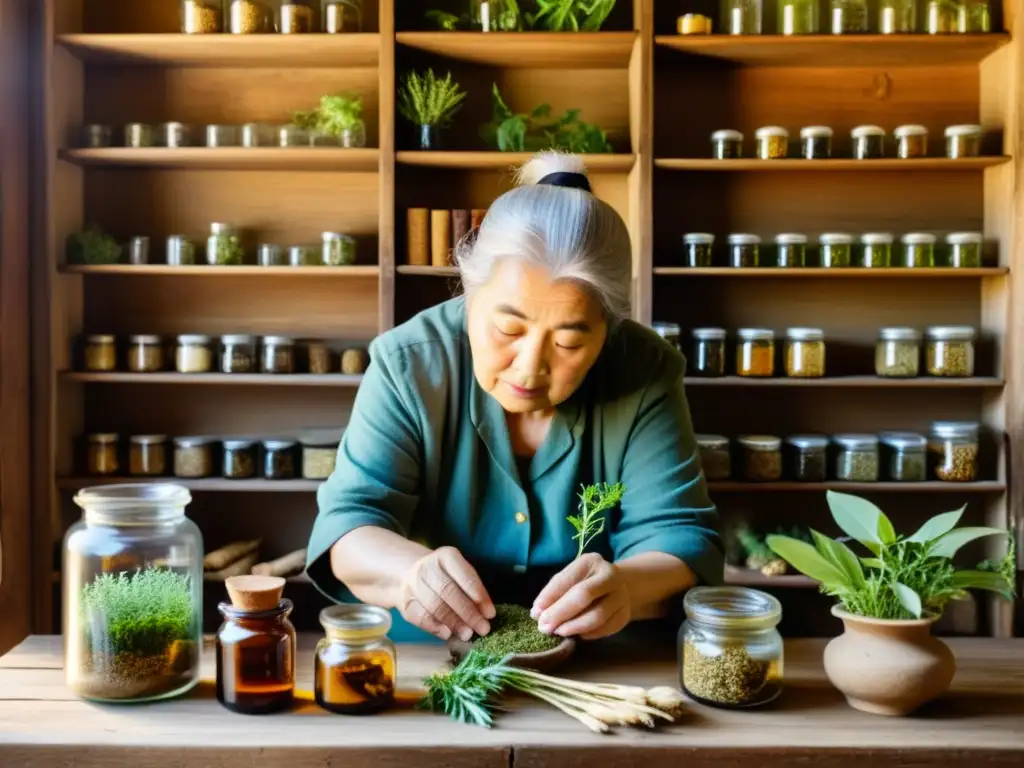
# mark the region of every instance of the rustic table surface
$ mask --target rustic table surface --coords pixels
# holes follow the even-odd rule
[[[785,666],[787,689],[775,703],[754,711],[729,711],[694,705],[679,723],[653,731],[622,729],[607,735],[593,734],[572,718],[530,701],[512,700],[491,729],[457,724],[445,717],[404,707],[374,717],[333,716],[304,701],[289,713],[252,718],[232,713],[217,704],[212,684],[205,681],[184,698],[146,705],[98,705],[79,700],[64,686],[61,639],[54,636],[32,636],[0,660],[0,765],[4,768],[158,768],[303,768],[307,766],[403,766],[571,768],[586,766],[642,766],[646,768],[717,768],[813,765],[818,768],[938,765],[943,767],[1024,766],[1024,640],[952,639],[959,666],[950,693],[908,718],[884,718],[853,711],[825,679],[821,663],[824,639],[787,640]],[[669,649],[605,648],[589,648],[559,675],[652,686],[676,683],[676,663]],[[443,666],[447,658],[441,646],[401,646],[399,659],[400,687],[413,698],[422,676]],[[300,692],[312,690],[312,650],[317,637],[302,634],[299,645],[297,684]],[[203,658],[203,676],[212,678],[215,670],[209,646]]]

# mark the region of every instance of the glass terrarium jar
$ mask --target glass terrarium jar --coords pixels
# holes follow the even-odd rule
[[[853,145],[853,157],[860,160],[867,159],[878,159],[885,156],[885,131],[882,127],[873,125],[862,125],[851,129],[851,138]]]
[[[929,233],[907,233],[901,239],[903,247],[900,267],[909,268],[933,268],[935,263],[934,254],[934,249],[937,237]]]
[[[778,0],[777,13],[777,33],[783,35],[793,35],[816,34],[820,32],[820,17],[818,0]]]
[[[686,233],[683,237],[685,256],[685,265],[694,268],[704,268],[711,267],[713,263],[713,246],[715,238],[712,233]]]
[[[915,328],[905,327],[881,328],[875,350],[875,373],[880,377],[903,378],[911,378],[918,376],[920,364],[920,345],[921,335]]]
[[[917,0],[879,0],[879,9],[878,26],[880,34],[911,34],[917,32]]]
[[[299,34],[317,32],[319,24],[319,0],[282,0],[276,11],[276,31],[282,34]]]
[[[275,27],[275,14],[269,0],[229,0],[228,5],[227,27],[226,31],[232,34],[261,34],[273,32]]]
[[[329,34],[354,33],[362,31],[362,0],[324,0],[323,5],[322,31]]]
[[[730,708],[752,707],[772,701],[781,693],[783,676],[783,640],[777,629],[783,611],[778,599],[759,590],[733,586],[712,587],[703,586],[690,589],[684,597],[685,620],[679,631],[680,681],[687,695],[703,703]]]
[[[806,235],[797,233],[783,233],[776,236],[777,266],[785,268],[797,268],[806,266],[806,251],[807,239]]]
[[[740,376],[755,377],[770,377],[774,374],[775,352],[773,331],[769,329],[747,328],[740,328],[737,333],[738,341],[736,348],[736,374]]]
[[[181,11],[181,32],[185,34],[214,34],[224,32],[223,0],[182,0]]]
[[[470,4],[472,28],[477,31],[488,32],[510,32],[518,31],[521,26],[521,20],[517,3],[513,0],[471,0]]]
[[[720,377],[725,375],[726,335],[725,329],[721,328],[707,327],[709,328],[696,328],[692,330],[693,346],[693,352],[689,361],[691,365],[690,375],[701,377]]]
[[[976,333],[974,328],[969,326],[937,326],[926,329],[926,371],[931,376],[958,377],[970,377],[974,375],[975,361],[975,343]]]
[[[716,159],[734,159],[742,157],[743,153],[743,143],[744,137],[741,132],[731,129],[716,130],[711,136],[712,148],[712,156]]]
[[[937,480],[951,482],[970,482],[976,480],[978,473],[979,435],[980,424],[976,422],[936,422],[932,424],[927,448],[931,473]]]
[[[922,435],[902,432],[891,432],[880,435],[884,479],[893,482],[917,482],[927,480],[926,438]]]
[[[944,134],[946,141],[946,157],[953,159],[979,156],[983,128],[979,125],[954,125],[946,127]]]
[[[394,645],[387,636],[392,624],[391,615],[387,610],[372,605],[350,604],[338,604],[323,609],[320,614],[320,621],[325,631],[325,637],[318,642],[315,655],[315,699],[318,705],[328,711],[340,714],[369,714],[386,709],[394,703],[397,675],[397,653]]]
[[[203,565],[203,544],[199,529],[184,514],[191,497],[186,489],[172,484],[133,484],[82,489],[73,500],[84,510],[80,521],[71,526],[64,539],[63,626],[66,683],[75,694],[90,700],[110,702],[149,701],[181,695],[197,684],[200,674]]]
[[[977,268],[982,266],[982,261],[984,238],[982,232],[958,232],[949,234],[946,238],[949,255],[949,266],[956,268]]]
[[[731,477],[731,456],[729,439],[724,435],[698,434],[696,439],[703,472],[706,479],[710,481],[727,480]]]
[[[837,447],[835,458],[835,476],[838,481],[861,482],[877,482],[879,475],[879,460],[878,439],[876,435],[862,434],[842,434],[834,436],[834,441]]]
[[[762,21],[763,5],[762,0],[721,0],[720,7],[720,27],[723,33],[733,35],[758,35],[762,33]]]
[[[827,474],[827,460],[828,438],[821,435],[794,435],[787,438],[785,443],[784,460],[787,476],[798,482],[822,482],[826,480]]]
[[[868,268],[888,268],[891,264],[891,256],[894,239],[893,235],[888,233],[866,233],[861,236],[859,255],[857,261],[858,266]]]
[[[832,35],[866,33],[868,29],[868,5],[867,0],[830,0],[830,24]]]

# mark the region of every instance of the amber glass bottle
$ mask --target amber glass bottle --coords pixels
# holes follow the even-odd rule
[[[342,714],[369,714],[388,708],[394,701],[396,674],[396,654],[394,644],[386,637],[391,625],[391,615],[382,608],[357,604],[342,604],[325,608],[319,616],[327,636],[318,643],[315,659],[315,697],[319,706],[331,712]]]
[[[288,617],[293,607],[292,601],[284,598],[273,609],[262,611],[244,611],[227,602],[221,602],[218,607],[224,619],[216,638],[216,689],[218,701],[228,709],[243,714],[264,714],[283,710],[292,706],[295,682],[296,632]]]

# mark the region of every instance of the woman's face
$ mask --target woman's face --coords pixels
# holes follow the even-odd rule
[[[497,400],[507,412],[517,413],[545,410],[565,401],[579,386],[599,355],[607,335],[607,327],[600,305],[583,289],[569,281],[551,281],[547,269],[507,259],[500,262],[488,282],[467,296],[468,327],[475,375],[480,386]]]

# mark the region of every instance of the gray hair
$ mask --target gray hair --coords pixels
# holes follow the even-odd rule
[[[632,261],[629,233],[623,220],[611,206],[585,190],[536,183],[553,172],[587,173],[580,156],[547,150],[536,155],[519,169],[516,187],[497,198],[489,209],[474,238],[466,238],[456,245],[454,259],[460,270],[463,286],[468,293],[487,282],[499,262],[507,258],[517,259],[546,268],[554,279],[570,280],[579,283],[601,303],[609,323],[630,316]]]

